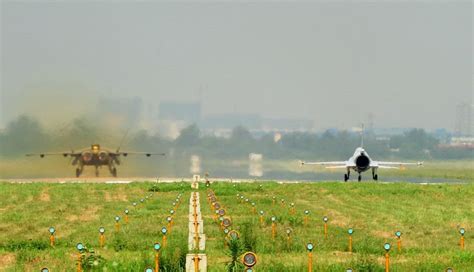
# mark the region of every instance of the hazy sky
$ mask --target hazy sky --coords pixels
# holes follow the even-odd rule
[[[139,96],[156,105],[163,100],[203,101],[203,114],[235,112],[240,113],[258,113],[271,118],[288,117],[315,119],[318,127],[352,127],[366,120],[369,112],[375,113],[376,127],[393,127],[454,128],[455,105],[463,101],[472,103],[473,94],[472,3],[456,1],[349,2],[225,3],[108,2],[12,2],[1,0],[1,126],[18,114],[26,112],[44,119],[68,118],[92,108],[99,95],[121,96]]]

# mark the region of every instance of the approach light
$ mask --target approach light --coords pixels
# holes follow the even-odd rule
[[[232,223],[231,224],[231,220],[228,218],[223,218],[222,223],[222,225],[226,228],[230,227]]]
[[[154,244],[154,249],[155,251],[159,251],[161,248],[161,244],[157,242],[157,243]]]
[[[115,221],[118,222],[119,222],[120,218],[119,216],[115,216]]]
[[[167,228],[166,227],[162,227],[161,231],[163,235],[166,235],[167,231]]]
[[[326,224],[328,222],[328,218],[329,217],[325,216],[324,215],[323,220]]]
[[[314,245],[312,243],[307,243],[306,248],[310,253],[313,249],[314,247]]]
[[[76,248],[79,252],[80,251],[84,250],[84,245],[82,243],[78,243],[76,246]]]
[[[353,234],[354,230],[351,228],[348,229],[348,234],[351,235]]]
[[[257,256],[252,252],[247,252],[243,254],[242,260],[243,264],[249,268],[253,267],[256,263],[257,261]]]
[[[49,231],[52,236],[55,232],[55,228],[54,227],[50,227],[49,230]]]
[[[100,227],[99,229],[99,233],[102,234],[106,233],[105,232],[105,228],[104,227]]]
[[[462,227],[459,231],[459,232],[463,237],[465,233],[465,229],[463,228]]]
[[[384,248],[387,252],[390,251],[391,247],[390,243],[385,243],[384,246]]]
[[[396,231],[395,233],[395,237],[396,235],[399,239],[400,238],[402,234],[401,231]]]

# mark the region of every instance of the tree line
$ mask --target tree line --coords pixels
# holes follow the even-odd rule
[[[219,159],[246,159],[249,153],[262,153],[265,159],[288,160],[300,159],[307,160],[342,160],[348,158],[360,143],[360,135],[346,131],[326,131],[322,133],[298,132],[283,134],[281,138],[276,140],[273,133],[268,133],[258,137],[253,136],[249,130],[241,126],[235,127],[228,138],[205,135],[201,132],[198,126],[194,124],[184,128],[176,139],[168,139],[156,134],[151,134],[145,130],[136,131],[129,133],[122,149],[164,152],[176,157],[186,157],[192,154],[197,154],[205,157]],[[23,115],[10,122],[0,134],[0,157],[14,157],[23,156],[27,153],[68,151],[98,143],[113,150],[118,148],[125,131],[107,129],[102,126],[94,126],[92,121],[81,118],[74,119],[67,127],[59,127],[55,129],[45,129],[39,121],[32,117]],[[439,140],[429,133],[422,129],[413,129],[402,134],[393,136],[385,140],[378,140],[374,134],[367,131],[364,135],[364,146],[373,158],[382,159],[392,159],[396,158],[418,160],[441,159],[472,159],[474,155],[474,150],[443,148],[439,146]]]

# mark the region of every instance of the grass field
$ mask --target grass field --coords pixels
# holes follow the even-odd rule
[[[306,271],[307,257],[304,244],[311,242],[315,244],[314,255],[314,271],[343,271],[350,266],[356,271],[383,271],[384,256],[383,243],[392,243],[391,260],[391,271],[443,271],[449,266],[458,271],[473,271],[474,265],[474,183],[424,185],[405,183],[352,183],[330,182],[291,184],[279,184],[275,182],[245,183],[236,184],[217,182],[211,187],[233,222],[233,228],[242,233],[236,248],[239,255],[247,250],[255,251],[259,259],[255,271]],[[178,194],[183,193],[182,202],[176,210],[172,229],[167,238],[168,244],[161,252],[162,271],[183,271],[185,254],[187,253],[189,184],[179,183],[160,184],[150,183],[108,184],[53,184],[49,183],[23,184],[0,183],[0,271],[39,271],[41,267],[47,267],[52,271],[75,271],[77,256],[76,243],[81,242],[91,251],[83,256],[84,271],[142,271],[148,266],[153,266],[153,242],[162,241],[161,227],[166,225],[166,219]],[[231,261],[231,251],[224,246],[224,235],[213,217],[212,211],[206,199],[206,189],[203,185],[200,190],[204,230],[207,237],[206,250],[209,271],[226,271],[227,263]],[[114,231],[115,215],[123,216],[126,208],[130,210],[129,223],[125,224],[122,217],[120,231]],[[106,247],[99,248],[99,226],[106,227]],[[397,229],[402,231],[402,252],[397,252],[394,233]],[[51,225],[56,228],[56,245],[50,248],[48,229]],[[259,216],[252,212],[251,202],[255,202],[257,211],[264,210],[264,226],[260,226]],[[464,251],[459,248],[459,227],[466,228]],[[353,254],[348,252],[348,228],[353,228]],[[329,217],[328,238],[324,237],[322,216]],[[275,241],[271,236],[271,216],[277,216]],[[303,210],[310,210],[309,225],[303,226]],[[292,239],[289,245],[285,231],[288,227],[292,229]],[[156,189],[152,196],[142,203],[138,201]],[[244,195],[250,202],[237,200],[236,194]],[[295,215],[291,214],[289,206],[292,201],[295,205]],[[131,205],[133,201],[139,202],[136,208]],[[274,195],[278,203],[271,203]],[[285,205],[280,204],[283,197]]]

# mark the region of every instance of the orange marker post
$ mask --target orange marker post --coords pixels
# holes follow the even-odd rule
[[[77,272],[81,272],[82,271],[82,267],[81,260],[82,262],[81,258],[82,260],[81,255],[81,253],[78,253],[77,268]]]
[[[328,217],[326,216],[323,217],[324,225],[324,233],[325,239],[327,239],[328,233],[328,226],[327,228]]]
[[[121,217],[117,216],[115,218],[116,223],[115,224],[115,229],[118,233],[120,230],[120,226],[119,222],[120,218]]]
[[[166,235],[167,233],[167,229],[168,228],[164,227],[161,229],[162,235],[163,233],[162,241],[163,247],[166,247],[167,239]],[[160,247],[161,249],[161,246]]]
[[[312,272],[313,270],[313,260],[312,251],[314,247],[312,243],[308,243],[306,246],[306,248],[308,251],[308,272]]]
[[[286,231],[287,237],[287,247],[289,248],[291,245],[291,231],[292,233],[291,229],[287,229]]]
[[[260,226],[263,227],[264,225],[264,218],[263,217],[264,213],[262,210],[258,213],[260,213]]]
[[[304,225],[307,226],[308,224],[308,218],[309,212],[310,211],[306,210],[304,212]]]
[[[389,243],[385,243],[384,246],[385,252],[386,250],[385,257],[385,272],[389,272],[390,260],[389,253],[391,246]]]
[[[129,215],[128,217],[129,211],[127,208],[125,211],[125,224],[128,224],[129,220]]]
[[[276,198],[275,195],[272,199],[272,205],[274,206],[276,202]]]
[[[398,252],[401,252],[401,235],[402,235],[401,231],[397,231],[396,230],[395,235],[397,239],[397,248]]]
[[[155,253],[155,257],[154,261],[155,263],[155,272],[159,272],[159,252],[161,248],[161,247],[160,243],[155,243],[154,246]]]
[[[78,243],[76,246],[76,248],[78,251],[77,268],[77,272],[81,272],[82,270],[82,252],[84,249],[84,245],[82,243]]]
[[[275,225],[276,218],[274,217],[272,217],[272,238],[274,241],[276,234],[276,223]]]
[[[465,235],[465,229],[463,228],[462,227],[459,231],[461,235],[460,240],[460,244],[461,250],[464,250],[465,244],[464,233]]]
[[[99,230],[100,235],[99,238],[99,243],[100,247],[104,247],[105,242],[105,238],[104,233],[105,235],[105,229],[104,227],[100,227]]]
[[[50,246],[53,247],[54,247],[55,239],[54,235],[55,233],[55,229],[54,227],[50,227],[49,229],[50,237]]]
[[[159,254],[157,251],[155,254],[155,272],[159,272]]]

